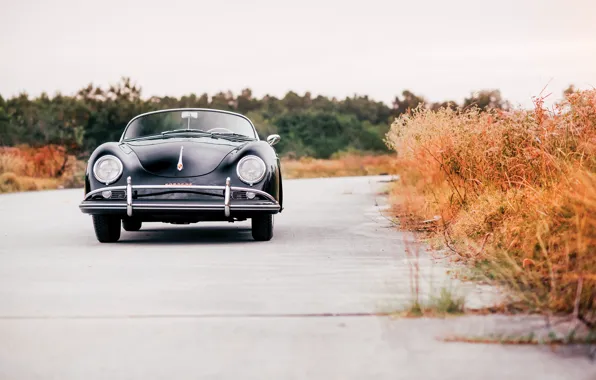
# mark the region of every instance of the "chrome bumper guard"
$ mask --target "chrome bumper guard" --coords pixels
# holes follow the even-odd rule
[[[115,211],[124,210],[128,216],[132,217],[135,210],[152,211],[150,210],[183,211],[214,211],[223,210],[225,217],[230,217],[233,210],[244,211],[271,211],[276,212],[280,210],[280,205],[271,195],[263,191],[255,189],[242,187],[234,187],[230,186],[230,177],[226,179],[225,186],[215,186],[195,185],[181,186],[159,185],[132,185],[132,180],[129,175],[126,186],[118,186],[106,187],[89,192],[79,207],[83,211],[98,210]],[[186,201],[179,201],[167,203],[149,202],[137,201],[133,202],[133,194],[134,190],[208,190],[224,191],[224,203],[210,203]],[[240,202],[232,204],[231,199],[231,191],[239,191],[252,192],[266,199],[259,202]],[[92,197],[105,191],[118,191],[126,190],[126,203],[122,202],[104,200],[94,201]]]

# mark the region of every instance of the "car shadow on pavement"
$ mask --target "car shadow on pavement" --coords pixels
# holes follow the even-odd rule
[[[169,244],[189,244],[193,243],[198,244],[228,244],[254,242],[251,233],[251,227],[223,226],[180,226],[176,228],[171,227],[167,228],[151,227],[143,229],[137,232],[129,232],[123,231],[120,239],[117,244]]]

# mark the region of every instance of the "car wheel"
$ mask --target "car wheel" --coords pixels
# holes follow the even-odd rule
[[[138,231],[140,230],[142,226],[142,222],[140,220],[134,219],[123,219],[122,221],[122,225],[125,231]]]
[[[98,241],[104,243],[118,242],[121,232],[121,223],[120,218],[109,215],[93,215],[93,223],[96,236]]]
[[[261,215],[263,216],[253,217],[251,221],[252,223],[252,235],[255,241],[269,241],[273,236],[273,215]]]

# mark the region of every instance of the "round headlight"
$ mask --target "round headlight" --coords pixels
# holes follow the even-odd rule
[[[121,175],[123,170],[123,166],[121,161],[117,157],[110,155],[106,155],[99,158],[95,163],[93,168],[93,172],[96,179],[101,182],[107,185],[116,181]]]
[[[251,155],[243,158],[239,161],[237,168],[237,174],[240,179],[244,182],[252,186],[255,183],[257,183],[262,180],[265,175],[266,167],[264,161],[260,158],[256,156]]]

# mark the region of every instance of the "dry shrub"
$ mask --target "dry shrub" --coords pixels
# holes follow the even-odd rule
[[[84,175],[84,164],[73,156],[67,155],[63,147],[51,145],[38,148],[33,148],[25,146],[13,147],[0,147],[0,192],[28,191],[57,188],[61,186],[68,187],[82,187],[82,179]]]
[[[25,177],[21,179],[23,179],[25,183],[26,190],[51,190],[61,188],[63,187],[63,179],[61,178],[57,179],[53,178],[39,178]]]
[[[282,159],[282,170],[285,178],[309,178],[332,177],[371,175],[389,174],[395,172],[395,160],[393,155],[361,155],[352,153],[337,155],[328,160],[309,158],[309,157],[298,159]]]
[[[9,192],[20,191],[22,188],[21,183],[17,175],[11,172],[6,172],[1,174],[0,175],[0,192]]]
[[[0,173],[13,173],[19,175],[25,174],[26,162],[24,158],[14,154],[8,154],[4,153],[0,149]]]
[[[2,162],[6,162],[12,165],[17,165],[16,169],[4,171],[11,171],[19,175],[41,178],[54,178],[63,175],[71,157],[68,156],[64,147],[53,145],[49,145],[44,147],[34,148],[26,146],[0,148],[0,171],[3,169]]]
[[[81,160],[77,160],[73,158],[70,159],[64,173],[60,179],[61,186],[68,189],[71,188],[83,188],[85,180],[85,175],[87,164],[86,162]]]
[[[393,190],[393,201],[405,227],[419,226],[423,220],[438,220],[432,231],[458,260],[466,260],[485,271],[488,277],[515,290],[514,299],[525,307],[540,312],[573,312],[590,323],[596,322],[596,218],[596,90],[572,93],[551,110],[544,109],[542,98],[536,99],[535,109],[531,111],[491,111],[442,109],[435,111],[420,108],[395,120],[387,136],[387,144],[398,152],[396,163],[401,181]]]
[[[22,176],[18,176],[13,173],[2,173],[0,176],[0,193],[16,192],[21,191],[27,191],[46,190],[55,189],[61,186],[61,180],[52,178],[38,178]]]

